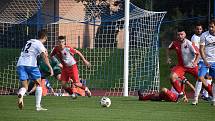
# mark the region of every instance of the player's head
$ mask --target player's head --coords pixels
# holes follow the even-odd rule
[[[59,36],[57,42],[58,47],[62,49],[63,48],[65,47],[66,39],[66,37],[64,36]]]
[[[185,30],[181,27],[179,27],[177,31],[177,39],[182,42],[185,40],[186,36]]]
[[[196,35],[198,36],[202,34],[203,29],[202,24],[198,22],[199,23],[196,23],[194,30]]]
[[[47,38],[47,31],[44,29],[43,29],[39,31],[38,34],[38,39],[42,40],[43,43],[46,42]]]
[[[209,32],[214,35],[215,35],[215,20],[213,18],[209,23]]]

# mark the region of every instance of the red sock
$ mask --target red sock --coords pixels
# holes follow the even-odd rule
[[[182,91],[182,89],[181,85],[180,85],[178,80],[174,80],[176,81],[171,81],[171,83],[175,90],[179,93],[183,92]]]
[[[144,100],[142,101],[150,100],[154,98],[155,94],[150,94],[143,96],[139,96],[139,100]]]
[[[208,86],[204,88],[208,91],[208,93],[211,97],[212,95],[212,85],[208,84]]]

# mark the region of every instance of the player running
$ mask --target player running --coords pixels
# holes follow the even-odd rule
[[[17,71],[19,78],[22,87],[19,89],[18,94],[18,105],[19,109],[23,109],[24,105],[23,99],[23,95],[25,94],[28,89],[28,80],[32,79],[35,83],[37,85],[35,94],[36,100],[36,110],[39,111],[44,110],[48,110],[46,109],[41,107],[42,90],[41,83],[41,74],[38,67],[37,66],[37,56],[41,55],[43,58],[46,64],[49,68],[50,73],[51,77],[53,75],[53,71],[51,66],[49,62],[48,56],[46,52],[46,49],[43,44],[44,43],[47,41],[47,35],[45,30],[42,30],[38,32],[38,39],[32,39],[28,40],[26,45],[25,46],[22,50],[21,54],[17,63]]]
[[[184,30],[182,29],[178,29],[177,36],[177,40],[174,41],[170,44],[168,49],[167,50],[167,63],[170,64],[171,64],[171,60],[169,56],[169,51],[171,50],[175,50],[177,55],[178,63],[177,65],[173,67],[171,71],[170,78],[171,83],[176,91],[179,93],[179,97],[178,95],[179,100],[184,97],[184,94],[178,81],[177,82],[177,78],[181,78],[183,81],[182,77],[183,77],[185,73],[189,73],[193,75],[196,79],[197,81],[198,77],[198,67],[197,65],[199,57],[199,53],[197,48],[192,44],[192,42],[187,39],[186,38],[186,34]]]
[[[80,51],[77,50],[72,48],[73,47],[65,46],[66,39],[65,36],[59,36],[57,43],[57,45],[53,50],[50,55],[51,57],[56,56],[60,62],[61,62],[63,66],[61,76],[61,82],[62,86],[71,96],[76,97],[76,93],[77,93],[76,87],[78,87],[84,90],[85,90],[86,93],[90,98],[91,94],[91,93],[89,89],[80,82],[78,70],[77,63],[74,57],[75,54],[78,54],[81,58],[86,66],[90,67],[91,65],[85,58]],[[71,87],[67,87],[66,84],[70,82],[71,78],[72,80],[72,89]]]

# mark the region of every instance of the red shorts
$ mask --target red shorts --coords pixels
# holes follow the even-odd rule
[[[168,91],[164,93],[163,96],[165,101],[176,102],[177,100],[177,96],[178,98],[177,94],[169,90],[166,90]]]
[[[183,77],[185,73],[189,73],[193,75],[196,79],[197,81],[198,77],[198,66],[197,66],[193,68],[188,68],[183,66],[178,65],[174,66],[171,70],[172,74],[173,72],[177,74],[179,78],[183,78]]]
[[[79,77],[78,68],[76,64],[70,67],[63,67],[61,74],[61,80],[64,81],[69,82],[71,78],[73,81],[73,82],[78,83],[76,82],[80,82]]]

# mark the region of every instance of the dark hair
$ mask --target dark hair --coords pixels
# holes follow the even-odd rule
[[[181,32],[186,30],[181,26],[177,28],[177,32]]]
[[[66,39],[66,36],[60,36],[59,35],[58,40]]]
[[[201,26],[203,25],[199,22],[198,21],[195,25],[195,27],[197,26]]]
[[[213,20],[210,20],[209,24],[214,24],[215,26],[215,19],[211,19]]]
[[[43,29],[39,31],[38,34],[38,38],[41,39],[42,39],[47,36],[47,31],[44,29]]]

